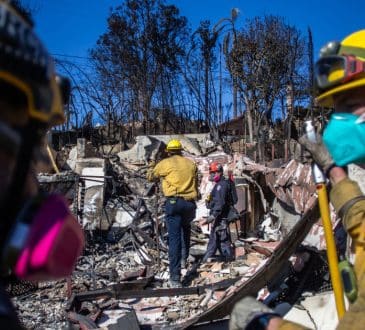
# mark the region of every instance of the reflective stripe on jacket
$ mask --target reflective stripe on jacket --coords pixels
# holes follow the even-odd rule
[[[347,231],[350,235],[352,239],[352,245],[355,251],[355,261],[354,268],[357,280],[358,294],[357,299],[354,303],[350,305],[344,316],[340,321],[336,329],[345,330],[349,329],[356,330],[364,329],[365,323],[365,198],[359,186],[356,182],[346,178],[333,186],[330,196],[331,201],[337,213],[342,216],[342,220]]]

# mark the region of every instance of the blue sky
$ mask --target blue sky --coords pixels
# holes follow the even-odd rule
[[[239,8],[240,14],[237,20],[238,28],[244,24],[245,19],[267,14],[283,16],[289,24],[294,25],[305,34],[309,25],[312,30],[315,54],[316,59],[319,48],[326,42],[330,40],[340,40],[353,31],[365,28],[365,1],[343,0],[301,0],[297,1],[281,0],[250,0],[246,1],[240,0],[173,0],[166,3],[174,4],[181,10],[181,14],[187,17],[193,29],[197,27],[201,20],[209,20],[214,24],[224,17],[229,17],[232,8]],[[111,8],[124,2],[122,0],[25,0],[25,2],[35,9],[35,21],[38,34],[52,54],[65,54],[75,56],[87,56],[87,51],[95,45],[97,39],[106,29],[106,20]]]

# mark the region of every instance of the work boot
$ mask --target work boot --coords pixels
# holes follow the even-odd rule
[[[235,257],[233,256],[223,256],[222,259],[222,261],[226,262],[230,262],[235,261]]]
[[[181,288],[182,286],[181,282],[179,280],[175,280],[171,279],[170,278],[169,283],[170,288]]]

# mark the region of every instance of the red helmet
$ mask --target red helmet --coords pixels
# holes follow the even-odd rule
[[[222,165],[221,165],[216,162],[212,162],[209,167],[209,171],[210,173],[215,172],[223,172],[223,168]]]

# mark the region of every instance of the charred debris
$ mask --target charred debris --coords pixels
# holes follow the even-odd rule
[[[48,191],[62,192],[70,202],[70,207],[77,216],[85,231],[87,243],[84,253],[71,277],[60,281],[41,283],[22,282],[9,278],[7,287],[26,329],[58,329],[63,328],[86,329],[161,329],[165,328],[178,329],[195,328],[211,322],[225,322],[234,304],[245,295],[257,296],[271,307],[282,306],[281,310],[287,310],[302,299],[303,292],[315,293],[331,289],[326,260],[324,256],[325,243],[316,203],[315,187],[312,183],[310,166],[294,159],[287,161],[276,159],[259,165],[240,150],[229,153],[213,144],[208,134],[172,136],[139,136],[131,149],[122,151],[115,146],[105,145],[98,149],[85,139],[77,139],[77,146],[64,146],[57,151],[51,150],[58,170],[44,165],[38,178],[42,188]],[[169,288],[168,283],[167,233],[163,217],[164,198],[157,184],[147,182],[145,177],[149,160],[159,160],[163,155],[166,142],[172,138],[179,138],[183,145],[185,156],[192,158],[199,166],[201,199],[198,203],[197,216],[192,225],[190,257],[183,271],[185,285],[181,288]],[[235,261],[223,262],[218,257],[202,265],[200,261],[205,251],[209,234],[209,226],[200,224],[208,212],[203,201],[213,186],[208,180],[208,166],[213,160],[225,165],[223,170],[233,172],[239,201],[236,205],[240,217],[229,225],[235,248]],[[337,236],[341,240],[341,227]]]

